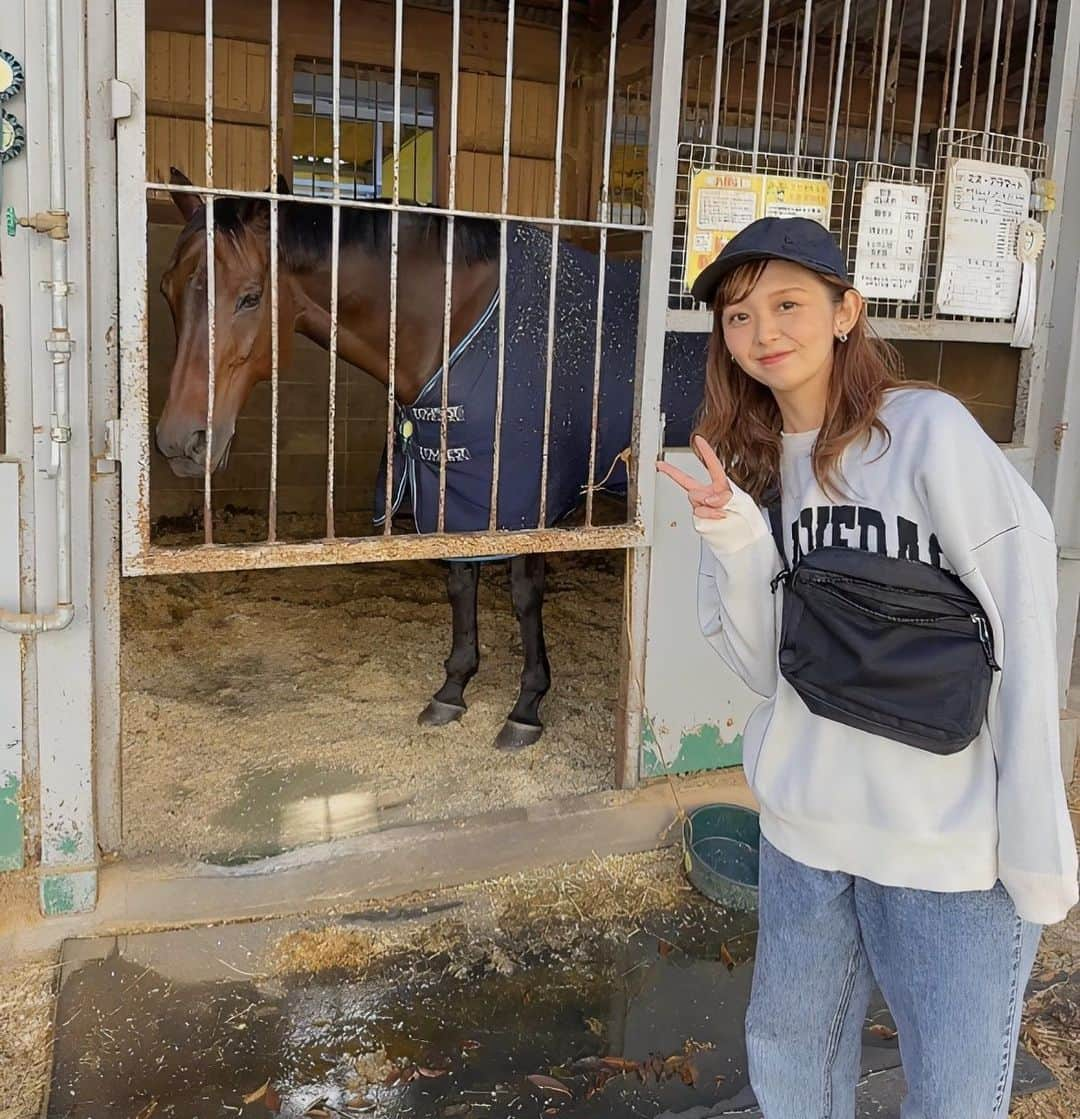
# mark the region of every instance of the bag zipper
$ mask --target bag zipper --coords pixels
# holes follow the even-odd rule
[[[825,592],[837,598],[846,605],[868,616],[892,623],[931,626],[941,621],[956,621],[965,619],[972,622],[988,663],[992,670],[1001,670],[993,655],[989,626],[984,617],[978,613],[972,612],[965,614],[938,614],[927,617],[896,615],[877,610],[852,600],[830,586],[828,580],[815,580]]]

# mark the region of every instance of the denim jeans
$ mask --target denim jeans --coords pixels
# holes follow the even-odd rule
[[[842,873],[814,870],[786,856],[761,838],[758,946],[746,1030],[750,1079],[765,1119],[853,1119],[863,1021],[875,979],[895,1020],[908,1091],[901,1119],[999,1119],[1007,1114],[1024,991],[1042,928],[1020,919],[1000,882],[990,891],[941,893],[883,886]]]

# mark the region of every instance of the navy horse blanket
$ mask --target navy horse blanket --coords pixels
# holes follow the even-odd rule
[[[552,242],[549,231],[520,222],[508,227],[504,371],[496,529],[515,530],[557,525],[579,506],[588,487],[595,366],[599,256],[565,242],[559,244],[546,501],[543,525],[540,520]],[[487,309],[450,355],[448,370],[439,368],[410,406],[396,406],[393,512],[410,505],[417,532],[430,533],[438,530],[441,414],[444,376],[447,382],[447,423],[445,532],[481,531],[489,528],[494,457],[499,345],[498,292]],[[609,260],[606,265],[594,486],[625,494],[627,481],[624,453],[631,448],[640,266],[637,261]],[[698,390],[668,393],[681,416],[671,416],[675,430],[689,429],[690,409],[699,401],[707,335],[667,335],[664,362],[690,375]],[[375,498],[377,523],[385,517],[385,454]]]

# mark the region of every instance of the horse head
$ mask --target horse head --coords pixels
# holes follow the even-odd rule
[[[211,471],[218,469],[226,459],[239,414],[256,383],[271,379],[270,206],[267,200],[222,198],[214,201],[214,294],[215,298],[213,435]],[[171,196],[186,221],[162,279],[161,289],[170,307],[176,335],[176,352],[170,374],[168,397],[156,429],[156,444],[177,476],[199,476],[205,472],[209,383],[208,277],[205,203],[198,194],[174,191]],[[283,364],[293,329],[289,284],[279,281],[279,342]],[[176,185],[192,186],[184,174],[173,167],[170,182]],[[279,177],[278,193],[288,193],[288,185]]]

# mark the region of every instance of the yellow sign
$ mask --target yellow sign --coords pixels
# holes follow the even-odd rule
[[[831,205],[831,185],[826,180],[711,170],[701,170],[694,173],[691,182],[684,281],[689,290],[696,278],[734,236],[753,221],[765,216],[810,218],[828,228]]]

